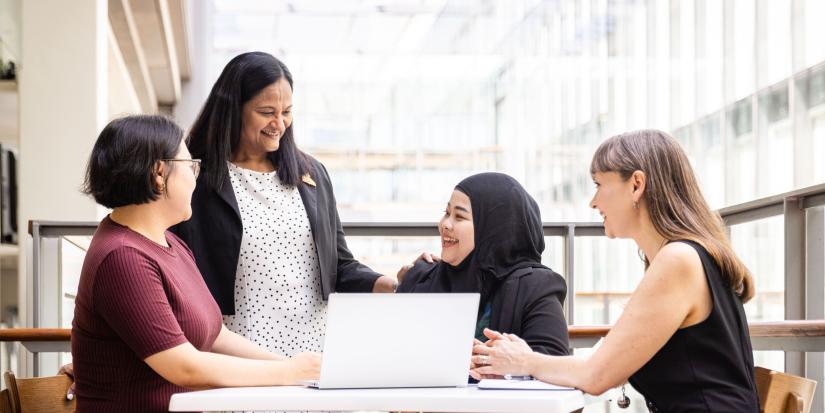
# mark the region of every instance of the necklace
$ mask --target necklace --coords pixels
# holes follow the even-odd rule
[[[620,408],[625,409],[629,407],[630,405],[630,400],[628,396],[626,394],[625,388],[625,384],[622,384],[621,389],[621,396],[617,399],[617,404]]]
[[[650,264],[646,261],[646,256],[641,248],[638,248],[638,254],[641,261],[646,264]],[[659,250],[669,241],[667,238],[664,238],[658,249]]]

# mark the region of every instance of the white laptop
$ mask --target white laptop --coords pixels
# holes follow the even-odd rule
[[[322,389],[432,387],[462,387],[467,385],[470,361],[480,294],[366,294],[346,293],[330,295],[320,380],[301,383],[307,386]]]

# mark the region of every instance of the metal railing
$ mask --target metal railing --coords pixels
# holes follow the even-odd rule
[[[806,243],[806,233],[815,239],[817,231],[821,240],[821,228],[816,226],[816,219],[810,220],[812,225],[808,225],[805,210],[825,204],[825,184],[823,184],[721,209],[719,213],[728,225],[736,225],[785,214],[786,275],[785,304],[793,308],[786,308],[786,319],[805,319],[808,312],[803,310],[807,298],[813,298],[822,304],[822,293],[805,298],[804,291],[805,266],[800,264],[806,262],[805,257],[810,257],[812,262],[822,258],[822,248],[817,249],[815,243]],[[562,237],[564,247],[562,271],[566,278],[569,296],[575,297],[575,237],[595,237],[604,236],[604,225],[599,222],[548,222],[543,225],[545,237]],[[32,281],[33,291],[40,291],[43,264],[41,251],[41,239],[70,236],[93,236],[98,222],[31,221],[29,227],[33,242],[32,252]],[[368,236],[391,236],[395,237],[438,236],[437,223],[350,222],[343,224],[346,235],[353,237]],[[40,294],[32,294],[31,301],[32,327],[40,327]],[[575,303],[571,301],[566,310],[569,324],[575,324]],[[824,310],[815,318],[825,318]],[[820,270],[817,279],[825,278]]]
[[[822,300],[825,292],[825,215],[820,207],[825,205],[825,183],[721,209],[719,212],[729,227],[782,215],[784,219],[784,312],[785,320],[825,319],[825,305]],[[785,351],[785,370],[789,373],[808,377],[821,383],[825,377],[825,360],[821,354],[808,358],[804,353],[793,351]],[[817,391],[818,405],[822,404],[822,385]],[[818,351],[825,350],[825,346]]]

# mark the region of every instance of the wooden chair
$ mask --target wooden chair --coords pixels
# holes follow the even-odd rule
[[[10,397],[10,393],[7,389],[3,389],[0,393],[0,413],[14,413],[11,406]]]
[[[5,378],[12,413],[70,413],[75,411],[76,402],[67,400],[66,395],[68,390],[72,383],[71,379],[64,375],[21,379],[17,379],[12,372],[5,372]]]
[[[761,413],[809,413],[817,383],[812,380],[797,376],[775,371],[760,367],[755,367],[755,375]]]

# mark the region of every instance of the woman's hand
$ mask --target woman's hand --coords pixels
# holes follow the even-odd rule
[[[382,275],[374,282],[372,293],[394,293],[399,283],[395,278],[386,275]]]
[[[473,351],[472,354],[470,364],[470,370],[476,369],[476,368],[480,367],[480,366],[474,363],[473,360],[472,356],[476,355],[475,351]],[[479,340],[474,338],[473,341],[473,349],[476,346],[480,345],[484,345],[484,343]]]
[[[494,374],[488,375],[474,375],[474,370],[483,366],[477,364],[473,361],[473,357],[471,357],[470,368],[470,374],[473,378],[477,380],[488,379],[499,379],[503,376]],[[473,340],[474,347],[478,345],[484,346],[486,344],[476,339]],[[473,356],[478,355],[474,350]],[[492,343],[492,339],[486,342],[488,343]]]
[[[75,393],[75,386],[73,368],[73,363],[69,363],[60,367],[58,371],[58,375],[63,374],[67,375],[72,381],[72,383],[67,392],[66,397],[67,400],[73,400]]]
[[[423,260],[431,264],[441,260],[440,256],[427,252],[423,252],[420,256],[415,259],[412,264],[408,264],[401,267],[397,273],[397,278],[399,285],[403,280],[403,279],[406,274],[414,265],[418,260]]]
[[[316,380],[320,378],[320,372],[322,356],[318,353],[304,352],[295,355],[285,362],[290,364],[290,368],[294,371],[292,372],[293,382],[290,384],[297,384],[301,381],[306,380]]]
[[[507,374],[518,375],[530,375],[530,358],[534,353],[524,340],[512,334],[503,334],[485,328],[484,333],[490,340],[482,344],[476,344],[473,349],[472,363],[478,367],[471,369],[471,376],[477,379],[487,378],[491,375],[503,375]]]

